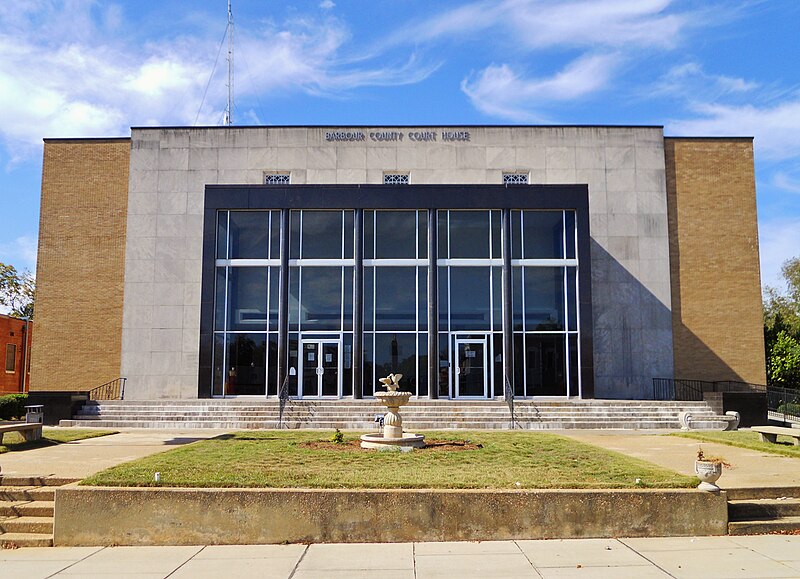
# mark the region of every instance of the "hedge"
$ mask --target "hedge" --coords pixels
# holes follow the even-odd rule
[[[4,396],[0,396],[0,420],[11,420],[15,418],[21,418],[25,416],[25,406],[28,400],[28,394],[11,394]]]

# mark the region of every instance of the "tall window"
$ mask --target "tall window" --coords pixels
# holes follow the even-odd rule
[[[280,211],[218,211],[218,218],[214,332],[213,395],[263,395],[277,393],[277,363],[279,278],[280,272],[279,249]]]
[[[514,338],[515,395],[520,396],[578,396],[580,391],[577,292],[577,271],[575,215],[573,211],[532,211],[512,211],[512,310]]]
[[[7,344],[6,348],[5,365],[5,371],[8,373],[14,373],[16,369],[16,344]]]
[[[439,210],[438,215],[439,356],[439,396],[484,397],[502,393],[502,285],[501,211],[497,210]]]
[[[289,368],[289,391],[291,395],[314,396],[348,396],[352,394],[353,286],[354,251],[354,210],[293,210],[290,215],[289,290]]]
[[[427,211],[378,211],[366,210],[364,219],[364,393],[371,396],[377,388],[383,388],[378,379],[392,373],[403,373],[403,389],[418,395],[426,393],[427,367]]]

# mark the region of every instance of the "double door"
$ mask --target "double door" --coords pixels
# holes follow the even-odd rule
[[[341,397],[341,372],[340,341],[328,339],[303,339],[301,345],[302,355],[300,388],[299,397]]]
[[[488,380],[489,370],[487,363],[487,338],[455,338],[456,365],[455,372],[455,398],[487,398],[489,379]]]

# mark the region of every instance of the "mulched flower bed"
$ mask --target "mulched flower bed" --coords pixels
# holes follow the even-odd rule
[[[476,444],[466,440],[455,440],[425,439],[426,447],[413,450],[420,451],[451,452],[458,451],[477,450],[484,447],[480,444]],[[335,443],[328,440],[304,442],[297,446],[315,450],[346,451],[376,452],[376,449],[368,449],[360,448],[360,439],[354,439],[350,440],[346,440],[342,443]]]

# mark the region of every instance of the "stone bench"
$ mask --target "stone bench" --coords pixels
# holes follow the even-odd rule
[[[0,444],[2,444],[4,434],[8,432],[20,432],[26,441],[40,440],[42,437],[42,423],[20,423],[18,424],[6,424],[0,425]]]
[[[791,437],[795,446],[800,446],[800,429],[783,427],[763,426],[755,426],[751,428],[751,430],[759,433],[761,442],[777,443],[777,436],[780,435]]]
[[[724,431],[737,430],[740,422],[740,416],[738,412],[732,411],[725,412],[725,415],[717,415],[705,413],[698,413],[688,411],[684,412],[680,412],[678,418],[682,430],[713,430]]]

